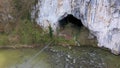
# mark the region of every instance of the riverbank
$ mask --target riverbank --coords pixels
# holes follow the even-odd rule
[[[68,45],[75,46],[88,45],[93,46],[97,46],[97,40],[95,38],[91,39],[87,38],[89,37],[89,31],[84,27],[80,28],[82,29],[77,29],[70,26],[72,25],[68,24],[64,30],[58,30],[58,33],[55,37],[52,32],[48,31],[48,32],[43,31],[40,26],[34,23],[29,21],[30,20],[25,20],[20,22],[19,22],[13,30],[7,33],[6,32],[2,33],[0,33],[0,48],[4,48],[5,49],[10,48],[14,49],[14,48],[18,49],[19,48],[35,48],[37,47],[46,45],[47,43],[48,42],[52,40],[56,40],[54,42],[55,45],[66,46],[70,46]]]
[[[0,49],[15,49],[28,48],[36,48],[40,46],[41,45],[12,45],[14,46],[8,45],[9,46],[5,45],[7,46],[0,46]]]

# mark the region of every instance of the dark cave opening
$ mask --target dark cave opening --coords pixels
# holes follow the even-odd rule
[[[92,34],[90,32],[88,29],[89,28],[87,28],[82,24],[83,22],[79,19],[78,19],[72,15],[70,14],[66,15],[68,16],[62,17],[62,19],[60,19],[58,25],[59,23],[59,27],[58,36],[59,36],[68,40],[74,40],[75,41],[75,45],[78,45],[79,47],[79,43],[81,45],[96,45],[97,44],[96,37]]]
[[[72,15],[70,14],[67,15],[67,16],[60,20],[59,19],[59,23],[60,29],[64,29],[67,24],[72,24],[73,27],[79,27],[79,28],[83,27],[83,25],[80,19],[78,19]]]

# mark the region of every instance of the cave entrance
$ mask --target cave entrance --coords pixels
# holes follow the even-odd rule
[[[68,40],[70,40],[70,44],[73,45],[93,45],[93,46],[97,45],[96,39],[93,38],[94,39],[89,39],[93,37],[92,36],[92,34],[90,38],[89,36],[90,32],[89,34],[90,31],[86,28],[84,27],[81,20],[79,19],[78,19],[72,15],[70,14],[66,15],[68,16],[63,16],[62,19],[59,20],[59,26],[60,28],[58,32],[58,36],[62,37]]]
[[[83,25],[81,21],[82,20],[77,19],[77,18],[70,14],[68,14],[68,15],[60,20],[59,19],[59,23],[60,29],[64,29],[66,26],[66,25],[71,24],[73,28],[79,27],[80,29]]]

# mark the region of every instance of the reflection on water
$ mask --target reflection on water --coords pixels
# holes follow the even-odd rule
[[[107,51],[97,48],[91,47],[71,47],[55,46],[51,46],[47,48],[46,48],[43,52],[39,53],[41,49],[42,48],[28,49],[1,49],[0,52],[0,68],[119,68],[120,66],[120,57],[118,56],[116,56]],[[36,56],[34,55],[38,55],[30,61],[28,61],[32,58],[30,57]],[[39,55],[36,54],[40,53],[39,54]]]
[[[5,50],[0,50],[0,68],[48,68],[49,67],[49,63],[48,65],[46,58],[48,57],[47,54],[46,54],[43,52],[39,55],[33,60],[30,62],[28,62],[28,58],[32,58],[30,57],[32,56],[38,52],[40,50],[38,49],[19,49],[11,50],[13,49],[9,49]]]

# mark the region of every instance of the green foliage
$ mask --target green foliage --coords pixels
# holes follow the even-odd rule
[[[32,8],[35,4],[37,1],[38,0],[13,0],[13,5],[15,14],[14,12],[14,16],[17,17],[17,19],[26,19],[30,20],[31,18],[31,14]]]
[[[9,41],[8,42],[8,38],[7,35],[4,35],[0,34],[0,45],[7,45]]]
[[[13,0],[14,6],[16,10],[20,11],[22,8],[22,3],[23,5],[22,0]]]
[[[33,23],[28,20],[23,20],[25,21],[20,22],[14,31],[15,36],[16,35],[19,35],[20,37],[20,43],[25,44],[30,44],[39,43],[41,39],[41,30],[36,27],[37,25]]]
[[[50,38],[53,38],[53,30],[50,24],[49,26],[48,29],[49,27],[49,32]]]

